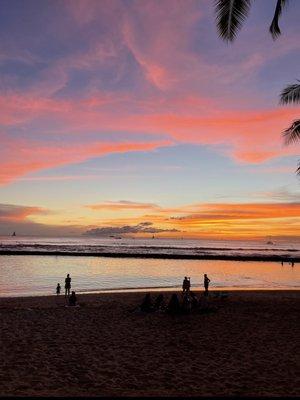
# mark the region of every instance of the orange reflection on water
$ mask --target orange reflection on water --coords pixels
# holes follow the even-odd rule
[[[180,288],[184,275],[191,278],[192,289],[198,289],[203,287],[203,274],[207,273],[211,281],[211,289],[225,288],[236,289],[255,289],[300,288],[300,282],[299,263],[293,267],[286,262],[282,267],[281,263],[269,262],[251,262],[212,260],[182,260],[160,259],[124,258],[49,256],[0,256],[1,275],[0,280],[0,296],[45,295],[53,294],[58,281],[63,285],[66,274],[70,273],[72,280],[72,288],[78,292],[98,291],[115,289],[160,288]]]

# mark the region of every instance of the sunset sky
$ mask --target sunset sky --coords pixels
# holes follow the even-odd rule
[[[282,36],[274,42],[268,31],[276,1],[254,2],[248,19],[234,44],[227,44],[217,37],[212,0],[158,0],[154,1],[112,0],[0,0],[0,230],[1,235],[11,234],[13,230],[22,235],[80,235],[85,232],[105,236],[113,234],[135,236],[220,238],[253,238],[265,236],[295,237],[300,235],[300,180],[295,173],[299,156],[299,144],[284,146],[281,132],[300,116],[300,107],[278,105],[278,95],[284,87],[300,78],[300,1],[290,2],[281,19]]]

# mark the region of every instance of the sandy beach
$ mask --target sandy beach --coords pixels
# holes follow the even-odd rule
[[[2,396],[153,396],[229,396],[239,395],[248,396],[300,396],[299,366],[299,346],[300,328],[299,323],[300,291],[230,291],[228,298],[218,299],[211,295],[210,303],[217,311],[213,313],[184,315],[173,317],[164,313],[139,314],[130,312],[143,299],[143,293],[77,295],[80,307],[65,307],[65,300],[63,296],[0,299],[1,329],[1,349],[0,392]],[[165,293],[167,300],[171,294]]]

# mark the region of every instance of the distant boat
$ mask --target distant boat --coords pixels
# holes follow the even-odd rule
[[[152,239],[155,239],[155,236],[153,234]]]
[[[274,245],[275,243],[270,239],[272,238],[269,238],[266,244],[270,245]]]
[[[12,236],[16,236],[16,232],[13,232]]]

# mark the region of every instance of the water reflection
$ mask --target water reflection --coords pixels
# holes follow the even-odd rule
[[[65,275],[69,272],[72,278],[73,287],[76,292],[104,290],[120,288],[173,287],[179,287],[184,276],[190,276],[193,288],[203,286],[203,274],[208,273],[212,281],[211,288],[227,287],[232,288],[299,288],[300,284],[299,268],[296,263],[293,269],[287,262],[283,267],[281,263],[269,262],[243,262],[212,260],[193,260],[131,259],[96,257],[68,257],[46,256],[0,256],[0,296],[40,295],[54,294],[56,285],[59,281],[63,287]]]

